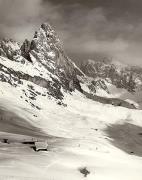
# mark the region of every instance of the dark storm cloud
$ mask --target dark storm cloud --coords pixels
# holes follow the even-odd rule
[[[16,35],[20,38],[22,39],[22,37],[29,33],[24,30],[26,30],[25,28],[27,25],[27,30],[30,30],[32,26],[32,23],[30,27],[30,25],[38,13],[37,11],[39,10],[39,4],[38,0],[27,1],[17,0],[0,0],[0,35],[3,36],[9,36],[16,37]],[[20,37],[19,35],[20,33]]]
[[[70,56],[78,60],[81,60],[87,58],[94,58],[94,54],[98,52],[109,55],[115,59],[130,63],[137,63],[142,65],[141,59],[142,57],[142,53],[141,49],[142,45],[142,0],[73,0],[6,0],[0,0],[0,35],[1,37],[5,36],[9,37],[16,38],[20,41],[24,40],[26,37],[31,38],[34,32],[43,21],[48,21],[57,29],[67,51]]]
[[[28,38],[32,38],[34,31],[45,21],[50,21],[50,20],[54,22],[56,20],[56,16],[59,20],[60,16],[56,11],[56,7],[52,6],[50,2],[46,3],[46,7],[42,4],[42,0],[0,0],[0,36],[3,37],[10,37],[18,40],[21,41],[28,37]]]

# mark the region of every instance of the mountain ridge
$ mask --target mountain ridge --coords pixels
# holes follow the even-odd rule
[[[21,86],[25,83],[22,81],[27,81],[27,86],[25,90],[24,86],[23,91],[25,94],[31,92],[31,97],[35,100],[37,95],[43,93],[34,91],[37,91],[28,88],[32,86],[28,83],[33,83],[41,87],[46,89],[47,96],[54,99],[61,101],[60,104],[64,104],[63,101],[64,97],[64,93],[71,93],[76,90],[77,90],[88,98],[103,103],[114,104],[113,101],[119,101],[116,105],[121,105],[129,108],[133,108],[135,107],[127,102],[127,105],[123,105],[123,100],[121,104],[120,102],[122,100],[114,100],[112,99],[108,100],[105,98],[95,95],[96,88],[104,89],[102,90],[109,92],[104,80],[99,79],[99,75],[96,77],[91,75],[93,80],[89,79],[89,74],[82,68],[77,67],[73,61],[67,56],[65,52],[58,36],[54,29],[47,23],[43,23],[39,29],[39,30],[35,32],[33,39],[30,41],[26,39],[21,46],[17,42],[10,39],[4,39],[0,41],[0,60],[1,58],[0,67],[1,72],[0,77],[2,82],[7,82],[13,86]],[[91,91],[89,93],[83,90],[81,84],[88,86]],[[92,64],[88,72],[95,73],[95,68],[91,72]],[[33,106],[34,103],[28,100]],[[100,68],[101,73],[104,71]],[[89,67],[85,67],[87,71]]]

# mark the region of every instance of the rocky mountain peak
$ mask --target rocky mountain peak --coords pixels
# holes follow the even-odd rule
[[[19,44],[15,41],[11,39],[3,38],[5,39],[0,40],[0,56],[6,57],[12,60],[15,60],[13,59],[17,57],[16,56],[20,55],[20,48]]]
[[[44,31],[45,33],[46,39],[50,45],[50,43],[53,43],[57,45],[58,44],[59,45],[60,44],[61,46],[59,38],[57,34],[50,24],[46,23],[43,23],[41,26],[40,31],[38,32]]]
[[[96,90],[100,88],[108,92],[107,85],[106,87],[105,81],[102,80],[102,75],[105,76],[108,71],[108,65],[104,62],[91,63],[85,64],[84,69],[82,66],[82,70],[78,67],[75,64],[66,54],[58,36],[54,29],[48,23],[44,23],[35,33],[31,42],[26,38],[21,47],[20,47],[18,43],[12,40],[7,39],[0,41],[0,81],[8,83],[12,86],[19,89],[25,94],[20,97],[26,97],[25,101],[30,104],[34,107],[36,107],[34,102],[38,96],[43,96],[57,99],[61,101],[64,99],[64,93],[70,93],[75,90],[77,90],[84,94],[87,97],[93,99],[93,97],[89,93],[84,91],[81,84],[87,85],[91,90],[91,92],[96,93]],[[90,77],[92,77],[90,80],[88,76],[88,72]],[[101,98],[95,97],[95,100]],[[93,79],[97,76],[98,79]],[[101,99],[102,104],[104,99]],[[94,78],[92,75],[94,72]],[[130,86],[133,86],[132,82]],[[112,70],[112,68],[109,69]]]
[[[57,75],[60,79],[65,89],[69,89],[70,84],[74,85],[70,88],[72,89],[77,88],[78,88],[79,84],[79,82],[77,78],[77,74],[84,74],[79,69],[68,57],[65,52],[58,36],[54,29],[48,23],[44,23],[44,25],[43,23],[37,32],[36,30],[33,40],[31,41],[30,48],[30,52],[28,48],[28,55],[30,55],[31,59],[32,62],[37,61],[49,71],[53,74]],[[77,84],[78,81],[78,86]]]
[[[39,59],[40,59],[41,63],[49,67],[49,65],[51,70],[55,69],[54,68],[54,65],[57,60],[58,60],[59,56],[59,52],[61,48],[60,43],[60,41],[52,27],[49,24],[45,23],[43,24],[42,24],[39,30],[35,32],[35,34],[33,40],[31,42],[30,47],[30,51],[28,50],[30,54],[35,57]]]
[[[136,72],[136,70],[134,71],[131,66],[127,66],[114,61],[115,62],[111,61],[95,61],[89,60],[85,62],[85,63],[81,65],[81,69],[87,76],[95,78],[102,78],[102,80],[104,80],[114,85],[118,88],[122,88],[125,89],[130,92],[135,92],[135,91],[137,87],[137,83],[138,79],[140,80],[141,78],[139,74],[137,72],[139,68],[138,67]]]

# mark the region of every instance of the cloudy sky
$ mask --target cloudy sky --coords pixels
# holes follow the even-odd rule
[[[55,28],[58,32],[62,41],[67,52],[71,57],[77,61],[85,60],[86,59],[91,58],[91,59],[95,58],[96,54],[104,54],[111,57],[115,60],[119,60],[123,62],[142,65],[142,0],[0,0],[0,37],[10,37],[20,42],[27,38],[31,39],[35,30],[39,27],[42,22],[49,21]]]

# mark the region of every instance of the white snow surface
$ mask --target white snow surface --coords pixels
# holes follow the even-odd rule
[[[32,59],[34,62],[34,64],[33,64],[29,62],[25,59],[25,64],[23,64],[20,62],[12,61],[4,57],[2,57],[0,56],[1,63],[0,61],[0,63],[5,66],[14,70],[14,71],[18,71],[23,73],[28,74],[33,77],[36,76],[37,76],[50,80],[48,81],[52,81],[51,76],[57,79],[59,78],[48,71],[48,70],[43,67],[45,66],[41,66],[38,62],[33,60],[34,57],[32,55]]]
[[[6,179],[19,180],[28,179],[33,180],[37,179],[42,180],[61,180],[65,179],[72,180],[120,180],[142,180],[142,158],[137,156],[132,156],[113,146],[110,142],[104,130],[108,125],[115,124],[123,124],[127,122],[142,127],[142,110],[132,110],[121,107],[114,107],[110,105],[106,105],[87,99],[77,91],[72,94],[64,94],[65,98],[64,103],[66,103],[68,107],[58,106],[54,99],[49,99],[46,97],[38,96],[34,103],[39,106],[41,110],[34,109],[23,99],[20,98],[21,94],[24,98],[24,96],[20,90],[20,87],[16,88],[10,86],[9,84],[0,82],[0,109],[10,112],[13,112],[24,121],[16,120],[12,117],[10,123],[18,123],[15,128],[11,125],[7,132],[1,128],[1,123],[6,123],[0,119],[0,138],[7,138],[12,142],[9,144],[0,143],[0,179],[4,180]],[[27,146],[19,143],[26,140],[40,139],[41,138],[48,142],[49,152],[36,152]],[[82,167],[86,167],[91,172],[86,178],[78,171]],[[28,132],[28,122],[34,127],[38,127],[41,131],[36,130],[32,131],[32,127]],[[41,87],[40,91],[45,91],[45,89]],[[18,127],[21,131],[21,134],[18,130]],[[94,129],[98,129],[98,131],[94,131]],[[42,135],[46,133],[46,137]]]

